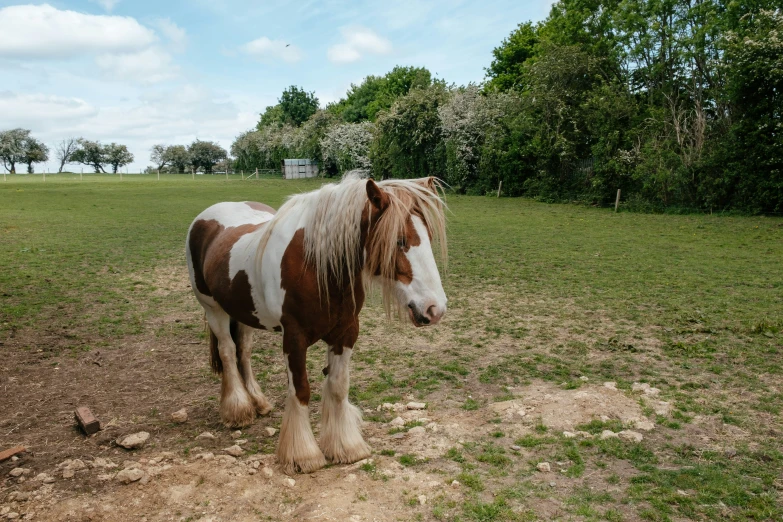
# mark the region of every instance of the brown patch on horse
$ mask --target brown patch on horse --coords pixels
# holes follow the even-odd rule
[[[217,236],[222,232],[224,228],[220,223],[215,220],[199,220],[195,222],[191,228],[188,241],[193,265],[195,282],[197,290],[202,294],[208,296],[212,296],[209,287],[204,278],[204,272],[203,267],[207,252]]]
[[[411,218],[408,218],[404,230],[404,237],[399,239],[403,244],[398,246],[398,251],[396,257],[396,268],[395,279],[406,285],[410,284],[413,280],[413,274],[412,267],[405,253],[409,251],[411,247],[416,247],[421,245],[421,239],[416,230]]]
[[[289,368],[298,399],[303,406],[309,404],[310,390],[306,370],[306,349],[319,340],[326,342],[337,355],[342,354],[344,347],[352,347],[359,333],[358,313],[363,305],[365,297],[362,285],[358,284],[353,288],[346,286],[340,289],[330,278],[327,288],[329,295],[328,301],[323,295],[319,300],[318,280],[315,268],[305,262],[304,229],[298,229],[285,251],[281,263],[281,286],[286,292],[283,304],[281,321],[284,328],[284,353],[288,356]]]
[[[244,203],[251,208],[255,210],[269,213],[276,214],[276,210],[268,205],[262,203],[249,201],[245,201]]]

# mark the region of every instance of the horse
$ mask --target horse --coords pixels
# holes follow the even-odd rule
[[[371,452],[361,433],[362,412],[348,401],[350,358],[359,333],[359,316],[368,291],[379,286],[387,318],[394,312],[417,327],[437,324],[446,312],[447,303],[432,245],[438,245],[444,267],[446,260],[445,206],[442,185],[436,178],[376,181],[349,177],[311,192],[293,195],[277,211],[265,204],[253,202],[222,202],[209,207],[197,216],[187,232],[186,255],[191,288],[204,310],[208,327],[212,369],[221,376],[220,418],[227,427],[249,426],[257,415],[267,415],[273,407],[256,381],[250,361],[253,329],[281,331],[288,386],[276,455],[285,473],[311,473],[328,462],[347,464],[369,457]],[[322,339],[328,346],[323,391],[320,440],[317,444],[309,422],[310,387],[306,367],[307,348]]]

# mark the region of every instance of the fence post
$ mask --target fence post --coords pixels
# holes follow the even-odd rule
[[[226,179],[228,182],[229,177],[228,176],[228,169],[227,167],[226,174]]]
[[[241,171],[242,181],[244,180],[244,172],[243,170]]]
[[[621,189],[618,189],[616,198],[615,207],[615,212],[617,212],[621,195]]]
[[[502,185],[502,180],[500,180],[497,194],[497,198],[499,198],[501,193]]]
[[[160,169],[158,169],[157,172],[157,179],[159,182],[160,178]]]
[[[194,168],[192,167],[191,166],[192,179],[195,180]]]
[[[258,181],[259,172],[258,174],[258,168],[256,168],[255,171],[255,176]]]
[[[43,171],[43,180],[45,183],[46,179],[46,171]]]
[[[83,168],[81,168],[80,177],[80,181],[83,181]]]

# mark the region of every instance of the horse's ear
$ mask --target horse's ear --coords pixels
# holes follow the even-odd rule
[[[366,185],[367,196],[372,205],[379,211],[385,210],[389,203],[389,197],[372,179],[368,179]]]

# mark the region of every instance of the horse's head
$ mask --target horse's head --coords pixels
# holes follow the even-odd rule
[[[432,325],[438,323],[446,311],[447,300],[441,281],[433,250],[433,240],[439,241],[441,253],[445,259],[445,221],[443,213],[443,203],[438,192],[439,186],[433,177],[419,180],[374,182],[368,179],[366,186],[367,196],[369,200],[369,227],[366,246],[366,270],[382,284],[384,301],[388,312],[394,299],[400,310],[407,310],[407,314],[414,325],[419,326]]]

